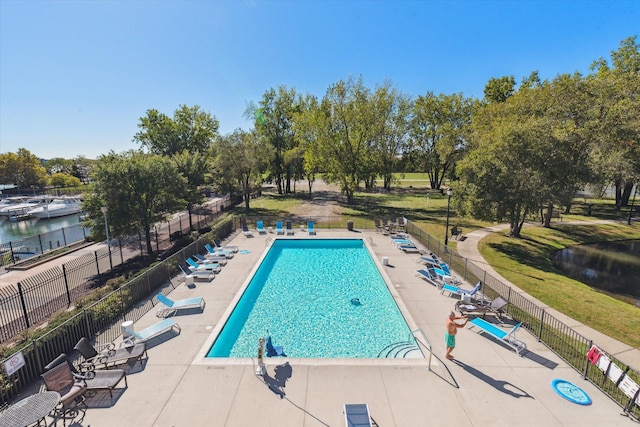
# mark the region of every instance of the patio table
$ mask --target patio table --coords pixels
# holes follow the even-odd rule
[[[24,427],[35,423],[39,426],[41,421],[57,406],[60,400],[60,394],[53,391],[47,391],[42,393],[38,393],[30,396],[17,402],[8,408],[2,413],[0,413],[0,425],[4,427]]]

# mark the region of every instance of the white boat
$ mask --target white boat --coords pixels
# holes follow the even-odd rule
[[[10,215],[6,214],[2,214],[1,212],[14,207],[22,203],[26,200],[26,197],[18,196],[14,197],[9,197],[1,199],[0,200],[0,213],[1,217],[7,217]]]
[[[0,216],[4,216],[14,218],[25,216],[31,210],[50,202],[53,199],[50,197],[32,197],[34,198],[23,199],[18,203],[11,204],[5,207],[0,207]]]
[[[49,203],[31,210],[26,213],[29,215],[38,218],[53,218],[72,214],[76,214],[82,211],[82,202],[76,198],[58,198],[53,200]]]

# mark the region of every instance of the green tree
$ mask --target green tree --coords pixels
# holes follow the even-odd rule
[[[77,187],[81,185],[81,181],[76,177],[72,175],[65,173],[54,173],[50,179],[50,185],[57,187]]]
[[[17,153],[8,152],[0,155],[0,182],[7,184],[13,184],[22,189],[33,187],[41,188],[46,185],[48,178],[46,169],[38,158],[28,150],[24,148],[20,148]]]
[[[201,186],[206,183],[207,174],[211,168],[211,161],[208,155],[200,152],[191,153],[184,149],[181,153],[175,154],[172,158],[177,168],[178,172],[182,174],[186,181],[185,187],[180,192],[180,196],[186,201],[186,208],[189,214],[189,219],[190,229],[194,230],[192,216],[194,207],[199,204],[204,200],[204,196],[200,189]]]
[[[484,98],[486,102],[493,103],[506,101],[515,91],[515,80],[513,76],[505,76],[498,78],[490,78],[484,89]]]
[[[290,89],[285,86],[280,86],[277,91],[271,88],[265,92],[257,107],[252,104],[244,114],[249,117],[253,116],[255,120],[255,129],[258,135],[271,146],[274,154],[270,167],[272,176],[275,181],[278,193],[291,193],[291,180],[294,174],[302,172],[298,169],[302,166],[301,157],[297,151],[294,122],[296,116],[300,113],[302,99],[294,89]]]
[[[114,235],[124,235],[137,233],[140,231],[144,234],[148,253],[152,254],[151,229],[156,222],[165,220],[167,215],[185,207],[185,203],[179,197],[187,181],[177,169],[175,162],[164,156],[144,153],[140,151],[129,151],[121,154],[111,153],[98,157],[94,171],[94,193],[85,200],[85,206],[96,226],[101,223],[103,215],[100,209],[103,205],[108,208],[109,225]]]
[[[262,175],[265,171],[269,161],[270,151],[267,144],[263,142],[255,131],[247,132],[237,129],[232,134],[221,137],[214,147],[214,179],[222,192],[241,192],[244,200],[246,210],[250,209],[251,194],[262,187]]]
[[[448,173],[454,169],[456,162],[464,152],[469,135],[472,118],[476,103],[472,98],[464,98],[462,94],[447,95],[443,94],[436,96],[429,91],[426,95],[418,97],[414,104],[411,125],[411,136],[412,144],[409,156],[413,158],[413,163],[419,166],[422,171],[426,172],[429,178],[431,188],[439,189]]]
[[[154,154],[171,156],[186,150],[192,153],[198,152],[205,153],[218,136],[219,123],[216,117],[202,111],[199,106],[189,107],[182,105],[175,111],[173,119],[154,109],[148,110],[146,116],[141,118],[138,125],[139,131],[133,139]]]

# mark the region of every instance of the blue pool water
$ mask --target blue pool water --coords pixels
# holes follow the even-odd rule
[[[360,239],[281,239],[274,242],[208,353],[207,357],[247,358],[257,356],[258,338],[271,335],[274,345],[283,346],[287,356],[294,358],[376,358],[383,349],[392,344],[409,340],[410,330],[370,255]]]

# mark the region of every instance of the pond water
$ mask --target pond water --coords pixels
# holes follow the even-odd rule
[[[635,240],[625,241],[579,245],[566,248],[555,253],[552,257],[552,264],[568,276],[594,287],[616,294],[630,295],[640,299],[640,240]]]

